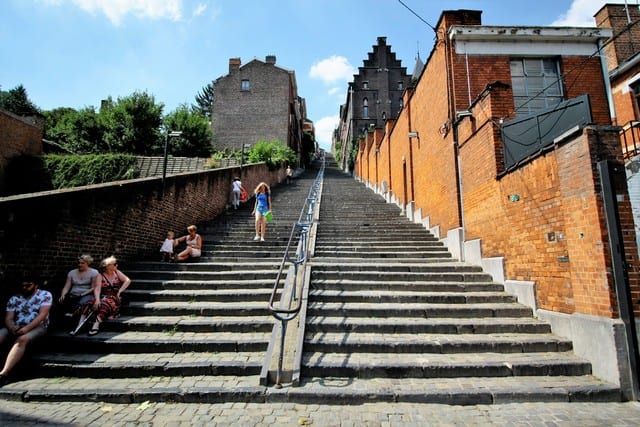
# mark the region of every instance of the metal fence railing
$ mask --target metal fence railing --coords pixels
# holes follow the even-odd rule
[[[274,286],[269,300],[268,307],[273,316],[281,322],[281,330],[277,369],[275,383],[277,388],[281,386],[282,369],[285,345],[285,339],[288,322],[296,318],[301,308],[301,300],[298,295],[298,290],[304,278],[303,269],[308,257],[309,249],[309,235],[321,190],[324,175],[325,161],[323,157],[321,167],[311,187],[297,222],[293,225],[285,251],[276,277]],[[276,301],[286,270],[289,292],[280,291],[280,300]],[[297,240],[297,249],[294,257],[290,257],[290,251]]]

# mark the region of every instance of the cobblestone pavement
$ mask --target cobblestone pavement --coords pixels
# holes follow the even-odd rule
[[[193,404],[167,403],[113,404],[91,402],[61,403],[27,403],[2,400],[0,404],[0,426],[204,426],[376,426],[574,426],[578,427],[603,426],[640,426],[640,402],[616,403],[533,403],[467,406],[454,406],[430,404],[391,403],[372,403],[350,406],[279,403],[265,404],[249,403]]]

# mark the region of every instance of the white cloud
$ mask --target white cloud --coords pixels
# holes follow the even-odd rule
[[[207,8],[207,4],[203,3],[202,3],[198,5],[197,6],[193,13],[193,16],[199,16],[203,15]]]
[[[624,0],[573,0],[569,10],[555,21],[550,24],[551,26],[588,27],[595,27],[596,25],[594,17],[595,13],[603,7],[605,3],[624,3]],[[633,0],[628,0],[627,4],[633,3]]]
[[[357,72],[357,69],[351,65],[345,57],[334,55],[330,57],[322,60],[313,64],[309,72],[309,77],[320,79],[326,84],[332,84],[338,81],[350,81]]]
[[[339,121],[339,115],[335,115],[331,116],[324,117],[315,122],[314,123],[316,140],[317,140],[319,145],[326,150],[330,150],[331,145],[332,137],[334,131],[338,125]]]
[[[78,7],[92,14],[102,13],[115,25],[119,25],[125,15],[132,14],[142,18],[161,19],[180,20],[182,16],[182,4],[183,0],[70,0]]]

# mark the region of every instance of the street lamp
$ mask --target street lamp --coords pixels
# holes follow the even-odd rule
[[[165,186],[166,172],[167,168],[168,152],[168,144],[169,138],[174,137],[180,137],[183,133],[180,131],[171,131],[167,133],[165,140],[164,147],[163,173],[162,176],[162,193],[164,196]]]

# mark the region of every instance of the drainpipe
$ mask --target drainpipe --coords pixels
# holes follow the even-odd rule
[[[615,106],[613,100],[611,87],[608,69],[605,55],[603,49],[603,43],[602,39],[598,39],[598,49],[600,61],[602,69],[605,87],[610,114],[611,119],[616,121],[612,124],[617,125],[617,120]]]

